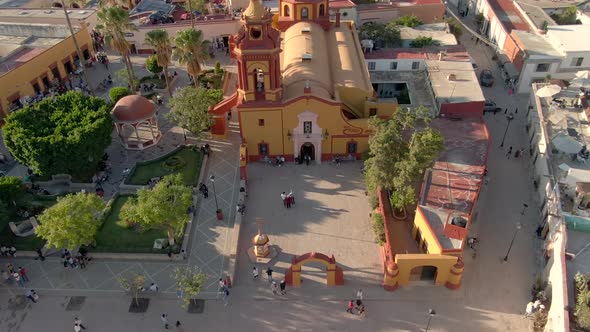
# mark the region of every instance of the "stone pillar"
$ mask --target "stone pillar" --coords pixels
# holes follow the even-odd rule
[[[463,273],[464,271],[464,264],[460,257],[459,259],[458,257],[456,264],[452,266],[446,283],[445,286],[450,289],[457,289],[460,287]]]
[[[394,262],[388,262],[386,265],[384,276],[383,284],[383,288],[388,291],[393,291],[397,289],[399,285],[399,269],[396,263]]]

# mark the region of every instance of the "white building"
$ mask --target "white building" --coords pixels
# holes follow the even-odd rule
[[[546,35],[537,35],[533,33],[522,31],[513,31],[513,36],[517,45],[522,53],[522,68],[517,88],[517,93],[529,93],[532,83],[544,81],[548,78],[570,80],[574,78],[576,72],[583,70],[590,70],[590,45],[584,42],[590,34],[590,25],[562,25],[560,26],[549,26]]]

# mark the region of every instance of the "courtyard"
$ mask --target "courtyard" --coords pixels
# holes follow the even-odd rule
[[[308,166],[289,163],[282,167],[276,167],[261,163],[253,163],[249,165],[247,213],[242,225],[240,251],[238,275],[248,275],[252,267],[244,250],[250,246],[249,242],[258,230],[256,220],[262,220],[262,231],[269,236],[271,244],[278,248],[279,255],[269,263],[279,279],[288,268],[294,256],[314,252],[334,256],[338,265],[343,269],[345,286],[360,288],[379,285],[383,276],[378,245],[371,227],[369,216],[370,209],[361,170],[362,162],[345,162],[338,167],[331,163],[326,162],[321,165]],[[326,289],[325,268],[321,263],[312,263],[303,267],[302,280],[302,288]],[[283,206],[280,193],[293,191],[296,204],[289,209]],[[257,265],[260,270],[266,269],[267,265]]]

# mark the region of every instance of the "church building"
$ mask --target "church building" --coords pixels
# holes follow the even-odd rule
[[[242,139],[247,148],[247,159],[251,161],[282,156],[289,160],[308,157],[318,163],[336,157],[358,159],[368,148],[368,118],[373,116],[389,117],[398,105],[394,103],[379,103],[375,97],[354,22],[340,21],[340,15],[336,11],[336,21],[330,21],[330,4],[328,0],[280,0],[280,13],[273,16],[260,0],[252,0],[242,14],[240,31],[230,38],[231,55],[236,61],[238,69],[237,107]]]

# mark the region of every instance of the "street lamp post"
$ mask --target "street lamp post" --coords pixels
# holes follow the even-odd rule
[[[216,193],[215,182],[215,176],[213,175],[211,175],[209,179],[211,183],[213,188],[214,196],[215,203],[217,216],[218,220],[224,219],[223,218],[223,217],[221,209],[219,209]]]
[[[425,327],[425,332],[427,332],[429,328],[430,323],[433,316],[437,314],[436,313],[434,309],[428,309],[428,315],[429,315],[426,328]]]
[[[508,120],[507,124],[500,147],[503,147],[504,145],[505,139],[511,122],[514,118],[514,116],[511,112],[510,114],[506,116],[507,120]]]
[[[503,259],[503,262],[507,262],[508,260],[509,255],[514,242],[519,230],[521,229],[521,225],[520,222],[517,222],[516,224],[516,228],[514,233],[506,255]]]

